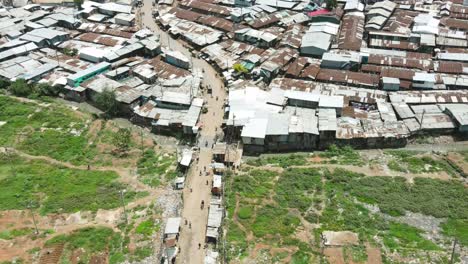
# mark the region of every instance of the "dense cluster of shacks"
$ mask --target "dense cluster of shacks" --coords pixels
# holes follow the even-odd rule
[[[147,29],[140,29],[135,23],[135,9],[131,3],[102,2],[85,1],[80,9],[64,6],[29,4],[19,7],[3,7],[0,11],[0,78],[11,80],[24,79],[30,82],[44,82],[61,87],[63,96],[69,100],[95,102],[98,94],[106,90],[114,91],[119,105],[120,113],[136,123],[149,126],[155,131],[162,133],[167,132],[177,132],[189,135],[196,135],[199,127],[198,120],[203,104],[203,99],[197,98],[202,77],[200,72],[192,71],[191,60],[179,52],[161,47],[158,37]]]
[[[160,3],[157,21],[175,37],[180,37],[202,53],[202,57],[213,64],[222,74],[230,90],[226,111],[225,133],[242,138],[244,149],[256,152],[324,148],[331,144],[349,144],[359,148],[393,147],[403,146],[413,137],[422,134],[462,133],[468,131],[468,21],[468,2],[460,0],[447,1],[417,0],[374,1],[338,0],[336,9],[326,10],[326,1],[264,0],[183,0],[177,5]]]

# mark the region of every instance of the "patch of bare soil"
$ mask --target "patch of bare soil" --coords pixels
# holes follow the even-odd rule
[[[104,253],[100,253],[93,255],[90,259],[89,264],[97,264],[108,263],[108,252],[102,252]]]
[[[321,157],[317,155],[314,155],[308,159],[309,162],[316,163],[322,163],[322,162],[327,160],[328,159],[321,158]]]
[[[59,244],[57,244],[46,247],[41,251],[41,255],[39,260],[39,264],[54,264],[58,263],[60,259],[63,252],[64,246],[63,242]]]
[[[447,160],[451,163],[455,165],[461,172],[464,175],[468,175],[468,164],[465,160],[465,158],[461,154],[454,152],[449,152],[447,155]]]
[[[331,231],[324,231],[323,234],[325,240],[324,244],[328,246],[340,246],[351,245],[355,245],[359,244],[358,234],[348,231],[341,231],[337,232]]]
[[[382,264],[382,260],[381,253],[380,249],[372,246],[370,244],[366,244],[367,259],[367,263],[370,264]]]
[[[143,148],[150,148],[154,147],[154,143],[152,138],[146,136],[141,133],[137,132],[133,132],[132,135],[132,140],[140,149],[143,145]]]
[[[329,247],[324,249],[324,254],[330,264],[345,264],[344,258],[343,251],[341,247]]]
[[[90,139],[90,141],[95,141],[98,135],[99,131],[101,131],[102,127],[102,120],[98,119],[94,121],[90,124],[88,131],[88,135]]]

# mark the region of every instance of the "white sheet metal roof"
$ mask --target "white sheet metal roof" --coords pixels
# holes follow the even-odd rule
[[[215,175],[217,174],[213,175],[213,187],[216,188],[221,188],[222,186],[222,176],[220,175]]]
[[[223,207],[214,206],[210,206],[208,218],[208,222],[207,226],[209,227],[218,228],[221,226],[224,209]]]
[[[343,108],[344,102],[344,97],[342,96],[335,96],[321,95],[319,101],[319,108]]]
[[[265,138],[268,124],[268,119],[266,118],[251,118],[243,128],[241,136],[243,137],[258,138],[262,139]]]
[[[319,109],[318,116],[318,123],[319,131],[336,131],[337,127],[337,120],[336,113],[335,109]]]
[[[277,114],[270,114],[268,117],[266,132],[266,135],[288,135],[289,129],[289,115],[276,113]]]
[[[184,149],[182,153],[182,157],[180,161],[180,164],[187,167],[191,165],[190,164],[192,160],[193,155],[193,151],[188,149]]]
[[[173,218],[168,218],[165,229],[164,234],[175,234],[179,233],[179,230],[181,222],[181,218],[180,217],[177,217]]]

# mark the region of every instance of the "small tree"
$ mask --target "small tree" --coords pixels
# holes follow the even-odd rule
[[[6,80],[7,79],[0,78],[0,89],[7,89],[10,85],[11,84],[10,81]]]
[[[115,92],[109,89],[105,88],[102,93],[96,95],[95,100],[95,101],[99,108],[104,111],[104,117],[106,118],[110,118],[116,116],[118,113],[118,103],[116,99],[116,95]]]
[[[131,132],[129,129],[125,128],[119,128],[118,132],[114,135],[113,141],[115,146],[116,146],[118,151],[121,153],[127,153],[129,149],[131,141]]]
[[[26,97],[32,94],[33,92],[33,87],[27,83],[24,79],[17,79],[17,80],[11,83],[8,89],[13,95],[22,97]]]
[[[326,3],[326,9],[331,10],[332,10],[337,7],[337,0],[327,0]]]
[[[237,63],[233,65],[233,69],[238,73],[247,73],[248,71],[245,67],[245,66],[239,63]]]
[[[78,50],[75,48],[70,49],[68,48],[64,48],[62,51],[64,54],[72,57],[76,56],[78,54]]]
[[[59,87],[50,85],[49,83],[40,83],[36,85],[35,86],[35,92],[40,96],[56,96],[58,95],[60,91]]]

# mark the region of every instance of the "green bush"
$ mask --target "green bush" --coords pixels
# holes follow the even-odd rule
[[[104,89],[101,93],[98,93],[95,97],[95,101],[97,105],[104,113],[104,117],[107,118],[111,118],[117,116],[119,113],[119,108],[118,103],[116,99],[116,95],[115,91],[105,88]]]
[[[17,79],[17,80],[11,83],[8,89],[13,95],[21,97],[26,97],[30,96],[33,92],[34,91],[33,86],[28,84],[24,79]]]
[[[0,89],[5,89],[9,88],[9,87],[11,83],[10,81],[2,78],[0,78]]]
[[[50,85],[49,83],[39,83],[34,86],[34,91],[37,95],[42,96],[58,96],[58,95],[60,92],[60,88],[57,86]]]
[[[248,219],[252,217],[252,213],[253,209],[251,206],[244,206],[240,208],[237,214],[240,219]]]

